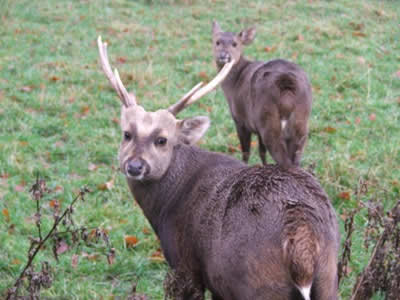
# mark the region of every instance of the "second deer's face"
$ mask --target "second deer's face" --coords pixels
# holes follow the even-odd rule
[[[155,112],[147,112],[139,105],[134,106],[122,107],[121,116],[121,127],[123,136],[119,152],[119,157],[120,167],[122,171],[128,178],[139,181],[148,180],[158,180],[165,174],[171,162],[174,148],[178,143],[192,144],[198,141],[203,135],[208,128],[210,120],[206,117],[198,117],[182,120],[176,119],[171,113],[166,110],[159,110]]]
[[[223,32],[221,28],[217,22],[213,22],[213,48],[214,58],[218,68],[222,68],[224,65],[232,60],[238,62],[242,54],[243,46],[251,43],[254,39],[256,32],[254,28],[250,28],[242,31],[238,34],[233,33],[229,32]]]

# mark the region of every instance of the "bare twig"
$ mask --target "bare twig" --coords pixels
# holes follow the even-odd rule
[[[56,218],[52,227],[44,238],[39,237],[39,240],[35,240],[31,245],[30,249],[28,253],[28,261],[24,268],[15,282],[12,288],[10,288],[6,298],[7,300],[16,299],[18,295],[18,291],[21,284],[28,270],[31,266],[36,256],[39,251],[49,238],[53,236],[53,233],[56,229],[59,224],[72,210],[73,205],[75,204],[77,200],[81,199],[83,200],[86,193],[90,192],[88,188],[84,187],[65,210],[61,216]],[[45,184],[45,180],[39,180],[37,176],[37,180],[31,189],[33,196],[37,202],[43,197],[43,193],[46,191]],[[41,226],[37,224],[38,228]]]

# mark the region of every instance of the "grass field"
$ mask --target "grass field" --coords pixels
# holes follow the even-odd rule
[[[312,168],[331,198],[342,224],[342,215],[357,204],[356,190],[360,179],[369,187],[358,197],[361,202],[377,196],[389,208],[400,196],[400,23],[400,6],[397,0],[278,1],[201,0],[173,1],[84,0],[78,1],[21,1],[0,0],[0,211],[0,296],[11,286],[26,262],[30,236],[37,235],[33,217],[35,205],[28,192],[38,171],[57,192],[43,200],[44,212],[51,216],[51,200],[57,199],[65,208],[81,186],[86,185],[93,190],[86,201],[77,205],[75,221],[90,228],[99,226],[107,230],[116,254],[114,264],[108,265],[103,247],[80,247],[62,254],[58,264],[52,257],[51,246],[41,251],[37,261],[50,260],[56,275],[52,287],[42,292],[43,297],[63,299],[123,299],[129,292],[133,282],[137,282],[137,290],[148,295],[150,299],[163,299],[162,283],[167,267],[157,256],[158,242],[131,196],[123,177],[118,171],[117,152],[121,134],[118,123],[120,104],[99,67],[96,40],[99,34],[108,42],[111,63],[119,69],[126,86],[135,91],[140,103],[148,110],[163,108],[176,101],[197,82],[211,78],[215,73],[211,50],[211,20],[218,19],[223,29],[237,31],[254,24],[257,28],[256,41],[245,50],[248,57],[267,60],[279,57],[291,60],[302,66],[311,77],[314,99],[309,138],[302,165]],[[181,114],[181,118],[196,115],[209,115],[213,124],[200,145],[204,148],[240,157],[239,144],[222,91],[218,89]],[[367,262],[368,255],[361,245],[362,235],[355,233],[350,277],[343,281],[340,291],[342,299],[348,299],[357,274]],[[135,236],[139,242],[133,247],[126,247],[125,236]],[[254,144],[251,164],[260,163]],[[44,229],[48,229],[53,221],[51,217],[42,220]],[[362,216],[356,219],[359,231],[366,221]],[[79,263],[74,267],[71,263],[72,255],[79,255]]]

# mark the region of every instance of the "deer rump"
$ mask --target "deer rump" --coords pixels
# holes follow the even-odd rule
[[[308,113],[303,118],[307,117],[311,109],[311,87],[304,71],[294,64],[285,60],[277,59],[260,65],[254,70],[250,80],[250,87],[249,91],[251,100],[253,105],[260,113],[269,114],[274,114],[278,113],[279,118],[282,120],[290,121],[292,113]],[[303,109],[300,111],[296,110],[296,106]]]
[[[267,165],[263,167],[253,167],[236,170],[213,188],[209,200],[203,198],[193,201],[202,204],[186,216],[186,228],[181,236],[182,240],[178,244],[185,249],[179,257],[187,257],[188,248],[181,246],[191,244],[196,249],[188,256],[195,257],[202,274],[194,277],[203,278],[206,288],[210,289],[214,299],[250,300],[261,299],[335,299],[336,256],[338,249],[338,241],[336,217],[328,198],[314,178],[301,169],[286,171],[277,166]]]

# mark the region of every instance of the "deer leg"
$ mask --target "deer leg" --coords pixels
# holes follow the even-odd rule
[[[259,154],[260,158],[264,166],[265,164],[266,166],[266,148],[262,140],[262,138],[259,134],[258,137]]]
[[[278,164],[284,168],[288,168],[292,165],[292,161],[290,158],[286,143],[284,139],[281,135],[281,126],[279,116],[275,116],[278,118],[272,118],[274,117],[269,118],[264,128],[260,133],[264,144],[268,150],[272,157]]]
[[[244,127],[244,126],[236,124],[236,121],[235,123],[237,132],[241,146],[242,154],[242,160],[247,163],[248,163],[249,158],[250,154],[251,132]]]

